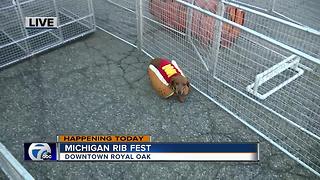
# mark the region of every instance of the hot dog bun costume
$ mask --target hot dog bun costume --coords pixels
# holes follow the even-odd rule
[[[174,91],[169,86],[171,78],[176,75],[181,74],[183,77],[184,75],[183,73],[174,60],[170,61],[166,59],[160,59],[160,66],[158,67],[153,66],[155,65],[150,64],[148,68],[148,73],[153,89],[157,92],[159,96],[166,98],[167,98],[173,95]]]

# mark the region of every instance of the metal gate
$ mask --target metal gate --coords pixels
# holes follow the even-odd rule
[[[92,3],[92,0],[79,0],[75,1],[69,0],[1,0],[0,7],[0,68],[31,56],[38,53],[87,34],[95,30],[95,22]],[[26,29],[24,21],[26,17],[58,17],[58,29]]]
[[[191,78],[193,87],[203,94],[281,150],[320,177],[320,59],[320,32],[300,23],[296,23],[292,19],[280,17],[261,8],[257,8],[244,3],[235,3],[235,1],[201,0],[138,0],[134,1],[128,0],[117,1],[113,0],[107,0],[104,7],[96,8],[97,24],[99,28],[111,34],[140,49],[151,57],[165,57],[176,60],[184,70],[186,75]],[[103,11],[110,12],[107,16]],[[320,17],[318,13],[313,17]],[[264,6],[263,2],[257,4]],[[265,2],[266,6],[271,4]],[[283,10],[282,15],[287,12]],[[298,17],[298,14],[291,17]]]

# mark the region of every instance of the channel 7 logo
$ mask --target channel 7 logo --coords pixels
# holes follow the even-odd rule
[[[25,160],[39,161],[50,160],[57,160],[56,151],[56,143],[24,143],[24,154]]]

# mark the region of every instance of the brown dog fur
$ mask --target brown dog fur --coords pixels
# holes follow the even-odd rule
[[[171,76],[170,87],[174,90],[174,94],[179,98],[177,99],[181,102],[184,102],[186,97],[189,93],[190,89],[190,84],[188,79],[180,74],[176,75],[175,74],[172,78]],[[149,63],[151,64],[157,68],[159,68],[161,60],[160,58],[155,58]]]

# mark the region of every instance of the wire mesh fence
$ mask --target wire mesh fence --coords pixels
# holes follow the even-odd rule
[[[95,22],[92,3],[91,0],[80,0],[76,2],[69,0],[1,0],[5,2],[0,7],[0,67],[2,67],[26,58],[33,55],[61,44],[94,31],[95,29]],[[25,29],[25,17],[58,17],[58,28],[54,29]]]
[[[319,11],[320,5],[318,0],[271,0],[267,1],[261,0],[229,0],[229,1],[244,5],[250,7],[266,11],[275,16],[303,25],[313,28],[319,31],[320,29],[320,13]]]
[[[98,27],[108,32],[121,38],[127,42],[133,45],[137,45],[137,31],[136,8],[136,1],[126,1],[106,0],[108,1],[102,0],[95,0],[94,3],[100,5],[95,6],[95,10],[96,20]]]
[[[319,175],[320,169],[320,137],[320,64],[319,56],[320,38],[319,31],[297,24],[287,18],[268,14],[263,9],[269,10],[271,5],[270,1],[249,1],[257,4],[235,4],[229,1],[203,0],[182,0],[168,1],[158,0],[114,1],[108,0],[105,7],[97,7],[98,9],[113,12],[106,17],[96,17],[102,19],[98,24],[105,30],[121,38],[135,46],[141,45],[141,49],[152,57],[164,57],[176,60],[189,78],[195,88],[294,159],[310,170]],[[284,9],[284,11],[293,17],[300,15]],[[281,7],[280,3],[274,9]],[[317,17],[316,11],[312,16]]]
[[[320,44],[320,32],[307,27],[298,25],[269,15],[268,14],[253,10],[244,6],[238,6],[237,4],[233,3],[226,2],[226,4],[233,6],[239,7],[246,11],[246,21],[244,26],[256,31],[267,36],[272,38],[277,41],[288,45],[307,54],[319,59],[320,53],[319,54]]]

